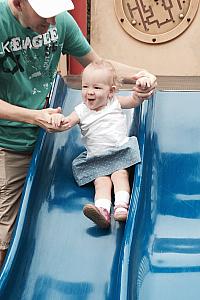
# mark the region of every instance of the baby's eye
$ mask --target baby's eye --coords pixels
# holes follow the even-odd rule
[[[94,89],[100,90],[102,88],[97,86],[93,88],[96,88]]]
[[[83,85],[82,88],[87,88],[88,86],[87,85]]]

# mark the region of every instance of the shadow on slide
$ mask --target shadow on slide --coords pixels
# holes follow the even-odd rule
[[[175,92],[157,92],[152,101],[146,102],[141,109],[136,110],[132,128],[138,135],[142,157],[142,163],[136,166],[134,184],[129,215],[125,228],[112,220],[112,225],[109,231],[100,230],[82,215],[82,208],[85,203],[93,201],[94,188],[90,185],[79,188],[74,181],[71,169],[71,161],[83,150],[78,125],[68,132],[53,134],[43,134],[34,155],[27,180],[15,234],[8,256],[0,277],[0,300],[136,300],[199,300],[200,290],[200,195],[199,191],[200,175],[200,151],[199,92]],[[80,100],[80,91],[66,87],[62,80],[57,80],[52,95],[55,107],[62,104],[64,115],[69,114]]]

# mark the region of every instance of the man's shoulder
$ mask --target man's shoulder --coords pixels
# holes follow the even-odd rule
[[[64,24],[68,26],[72,26],[76,24],[76,23],[74,19],[69,12],[65,11],[66,12],[63,12],[56,16],[56,22],[59,26],[60,24],[62,25]]]
[[[1,34],[2,36],[2,32],[7,32],[5,31],[9,30],[10,25],[12,20],[12,16],[10,11],[9,13],[9,9],[8,2],[5,0],[0,0],[0,26]]]
[[[3,7],[1,6],[6,4],[6,1],[4,0],[0,0],[0,7]]]
[[[5,15],[5,11],[6,11],[8,6],[7,1],[3,0],[0,0],[0,19],[4,19],[3,18]]]

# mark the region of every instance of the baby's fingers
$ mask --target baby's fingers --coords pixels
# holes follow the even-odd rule
[[[136,85],[143,89],[146,89],[151,87],[151,83],[150,79],[146,77],[141,77],[143,78],[139,78],[136,82]]]
[[[60,127],[62,123],[63,117],[61,116],[53,116],[52,119],[52,125],[55,127]]]
[[[68,126],[69,129],[71,126],[71,124],[72,122],[70,118],[66,117],[67,118],[63,118],[62,123],[62,125],[64,125]]]

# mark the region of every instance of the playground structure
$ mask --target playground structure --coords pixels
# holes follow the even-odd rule
[[[112,220],[111,231],[105,232],[95,227],[82,215],[82,208],[85,203],[93,200],[93,186],[78,188],[75,183],[71,171],[71,161],[82,149],[79,130],[77,126],[67,133],[49,134],[42,132],[34,155],[24,191],[23,198],[15,233],[9,253],[0,277],[0,300],[7,300],[33,300],[57,299],[70,300],[105,300],[199,300],[200,253],[199,240],[200,234],[199,217],[200,145],[198,137],[200,132],[199,109],[200,84],[195,64],[191,63],[191,72],[187,71],[187,66],[176,66],[173,73],[176,77],[176,82],[169,74],[153,72],[160,75],[158,90],[151,100],[143,105],[128,116],[130,127],[130,134],[137,134],[143,163],[137,165],[131,178],[132,192],[130,211],[126,226],[117,224]],[[62,106],[64,114],[69,114],[77,103],[81,101],[80,90],[65,78],[68,84],[58,77],[51,95],[51,106]],[[193,30],[198,14],[198,10],[191,25],[177,37],[177,42],[173,39],[161,45],[144,44],[139,41],[133,40],[142,51],[143,47],[157,51],[157,47],[170,47],[170,43],[176,43]],[[92,8],[92,19],[104,6],[106,2],[94,0]],[[121,27],[116,15],[113,27],[118,25],[124,34],[128,34]],[[107,1],[107,11],[112,21],[112,15],[109,9],[112,1]],[[106,39],[107,31],[102,33],[99,45]],[[144,67],[152,71],[155,66],[148,68],[143,59]],[[119,93],[127,93],[126,87]],[[110,51],[111,58],[118,60]],[[191,48],[193,52],[198,50]]]
[[[127,64],[144,68],[157,75],[168,76],[200,76],[199,59],[199,49],[200,31],[199,33],[200,19],[199,0],[180,1],[180,0],[171,1],[163,0],[137,0],[110,0],[104,1],[92,0],[91,13],[91,43],[94,48],[101,56],[122,62]]]

